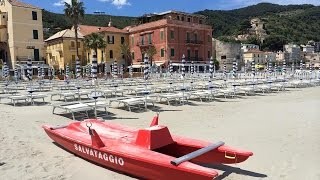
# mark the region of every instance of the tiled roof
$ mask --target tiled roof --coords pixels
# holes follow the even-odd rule
[[[92,33],[103,32],[108,32],[123,33],[127,33],[125,32],[127,31],[123,30],[113,27],[105,27],[93,26],[83,25],[79,25],[79,30],[84,36],[88,35]]]
[[[47,39],[46,38],[45,42],[60,38],[75,38],[75,32],[69,29],[65,29],[65,30],[60,31],[53,35]],[[79,37],[77,38],[82,39],[84,38],[82,34],[79,31],[78,36]]]
[[[25,7],[26,8],[41,9],[41,8],[34,6],[30,4],[25,3],[21,1],[15,0],[9,0],[9,4],[10,2],[12,6]]]

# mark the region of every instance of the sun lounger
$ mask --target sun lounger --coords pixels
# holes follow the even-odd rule
[[[67,99],[76,99],[76,94],[73,92],[57,92],[59,93],[55,93],[51,94],[51,100],[52,100],[54,96],[59,96],[59,100],[61,100],[62,97],[66,103]]]
[[[11,104],[12,102],[14,106],[15,106],[17,102],[22,101],[24,101],[26,105],[28,103],[27,99],[28,101],[28,96],[24,95],[15,95],[13,96],[8,96],[7,98],[11,100]]]
[[[250,86],[243,86],[245,87],[241,87],[237,88],[237,93],[242,93],[246,95],[246,96],[249,95],[254,95],[255,93],[255,88]]]
[[[44,98],[47,97],[46,95],[42,94],[28,94],[27,96],[31,103],[32,104],[34,104],[34,100],[41,99],[42,99],[43,102],[45,102]]]
[[[190,97],[190,93],[186,93],[186,92],[184,93],[181,92],[177,93],[173,93],[159,94],[157,98],[157,100],[158,98],[160,103],[163,99],[164,100],[166,101],[168,105],[170,105],[170,101],[174,101],[179,102],[181,103],[185,101],[188,102],[188,100]]]
[[[199,98],[202,103],[202,99],[205,98],[203,99],[208,99],[209,101],[213,99],[214,99],[214,92],[216,91],[212,90],[213,91],[209,90],[205,90],[207,91],[200,91],[190,92],[190,100],[192,97]]]
[[[116,102],[118,103],[118,107],[119,107],[121,103],[122,104],[127,107],[128,107],[128,110],[131,111],[131,108],[135,106],[139,106],[137,107],[140,108],[140,105],[145,105],[145,108],[149,102],[150,103],[154,106],[154,101],[149,97],[145,98],[147,97],[134,97],[132,98],[122,98],[111,100],[110,99],[109,106],[113,103],[111,102]]]
[[[90,106],[86,104],[79,102],[73,102],[71,103],[67,103],[53,104],[53,109],[52,113],[55,114],[55,109],[60,109],[64,110],[68,113],[71,113],[73,118],[74,121],[75,119],[74,113],[79,112],[86,112],[87,117],[89,117],[88,112],[88,111],[93,110],[93,107]]]
[[[108,113],[107,110],[107,109],[109,106],[106,102],[102,101],[96,101],[96,104],[94,100],[88,100],[90,101],[86,101],[80,102],[87,105],[93,108],[94,110],[94,108],[98,109],[100,108],[104,109],[106,113]]]

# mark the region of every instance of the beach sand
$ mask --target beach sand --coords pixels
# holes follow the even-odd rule
[[[160,124],[167,125],[173,134],[211,141],[224,141],[227,145],[255,152],[253,156],[243,163],[229,166],[218,166],[221,175],[218,179],[286,179],[290,180],[297,179],[320,179],[320,117],[319,113],[320,103],[320,87],[311,87],[313,88],[294,89],[284,92],[230,99],[219,98],[218,101],[201,103],[192,101],[192,105],[180,106],[171,106],[155,104],[163,110],[160,115]],[[132,178],[98,166],[73,155],[53,144],[51,139],[47,136],[41,127],[42,124],[63,125],[72,121],[64,116],[52,115],[52,106],[28,106],[14,107],[10,105],[0,104],[0,179],[30,179],[34,180],[41,179],[112,179],[123,180]],[[106,122],[117,123],[139,128],[148,127],[155,112],[151,111],[138,113],[125,111],[120,109],[110,108],[109,111],[115,115]]]

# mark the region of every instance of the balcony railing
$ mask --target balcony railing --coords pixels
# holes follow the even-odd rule
[[[197,40],[185,40],[185,43],[188,44],[193,44],[198,45],[199,44],[203,44],[203,41]]]
[[[142,47],[144,47],[153,46],[153,42],[145,42],[141,43],[143,42],[139,42],[138,41],[137,46]]]

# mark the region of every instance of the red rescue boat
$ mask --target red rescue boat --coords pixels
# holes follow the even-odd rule
[[[213,169],[205,167],[197,164],[231,164],[243,162],[253,155],[254,153],[225,146],[223,142],[211,143],[193,139],[171,135],[167,127],[158,124],[158,116],[155,116],[149,128],[141,129],[135,129],[120,125],[111,124],[94,119],[86,120],[82,122],[74,122],[62,127],[51,127],[47,125],[42,126],[50,138],[67,150],[81,157],[111,169],[133,176],[146,179],[169,179],[200,180],[214,179],[219,174]]]

